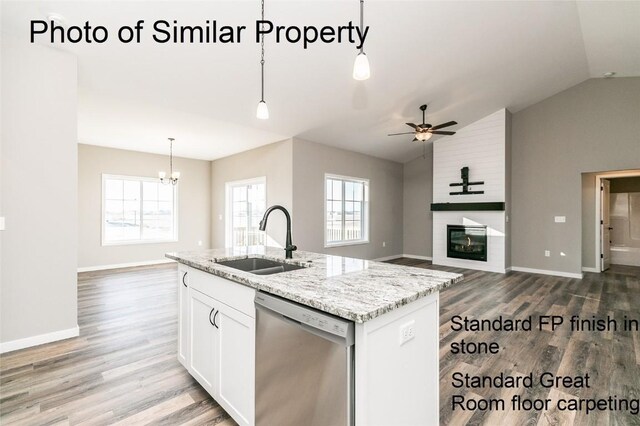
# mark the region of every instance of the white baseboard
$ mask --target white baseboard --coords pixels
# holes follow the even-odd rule
[[[124,263],[119,264],[101,265],[85,267],[81,267],[77,268],[77,273],[83,272],[96,271],[122,268],[153,265],[168,263],[175,263],[175,261],[171,259],[159,259],[155,260],[147,261]]]
[[[372,261],[376,261],[380,262],[397,259],[398,259],[404,256],[400,254],[396,254],[398,255],[394,255],[388,256],[372,259]]]
[[[545,270],[529,268],[513,266],[511,268],[512,271],[520,272],[524,272],[547,275],[564,277],[571,278],[582,279],[584,274],[580,273],[572,273],[560,271]]]
[[[72,328],[39,335],[29,337],[0,343],[0,353],[5,353],[17,350],[39,345],[69,338],[76,337],[79,335],[79,328],[77,325]]]
[[[402,258],[408,258],[421,260],[430,261],[432,260],[432,257],[408,254],[396,254],[398,255],[394,255],[373,259],[373,261],[385,261],[397,259]]]
[[[601,272],[598,268],[590,267],[582,267],[582,271],[585,272],[599,273]]]
[[[416,259],[428,261],[432,261],[432,257],[430,256],[425,256],[409,254],[403,254],[400,256],[415,259]]]

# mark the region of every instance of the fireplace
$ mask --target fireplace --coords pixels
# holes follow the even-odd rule
[[[447,225],[447,257],[481,261],[487,261],[487,239],[486,226]]]

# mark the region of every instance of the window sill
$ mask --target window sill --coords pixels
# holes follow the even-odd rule
[[[176,243],[177,243],[179,239],[169,239],[167,240],[142,240],[122,241],[118,241],[106,242],[104,241],[100,244],[103,246],[122,246],[129,245],[152,244]]]
[[[331,243],[326,243],[324,244],[324,248],[330,248],[346,246],[369,244],[369,240],[356,240],[352,241],[347,241]]]

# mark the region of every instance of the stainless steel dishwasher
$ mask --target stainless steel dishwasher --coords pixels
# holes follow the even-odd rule
[[[257,426],[300,426],[350,426],[354,423],[353,408],[354,386],[353,380],[354,326],[352,322],[259,291],[255,297],[256,315],[256,362],[255,417]]]

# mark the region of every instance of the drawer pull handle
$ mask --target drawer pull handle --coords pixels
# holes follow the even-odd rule
[[[214,321],[215,320],[211,318],[213,317],[211,317],[215,310],[215,308],[211,308],[213,309],[210,311],[209,317],[209,321],[212,326],[216,326],[217,327]]]
[[[183,282],[184,287],[188,287],[185,281],[187,274],[187,272],[184,272],[182,279],[182,284]]]

